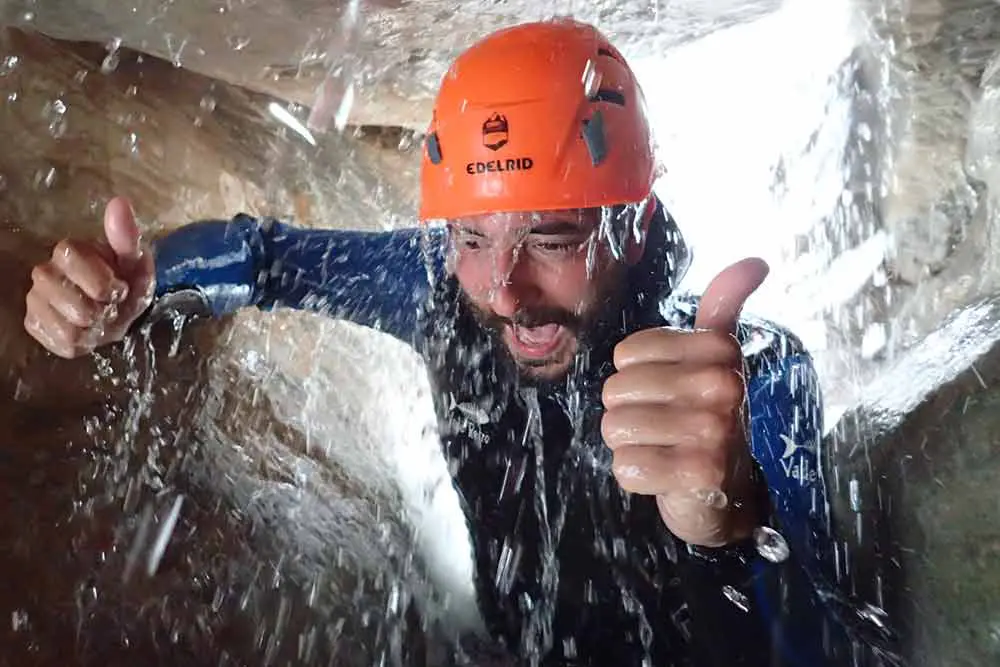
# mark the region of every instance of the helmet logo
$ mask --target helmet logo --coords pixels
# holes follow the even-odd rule
[[[509,139],[508,130],[508,123],[506,117],[498,113],[495,113],[484,122],[482,129],[483,135],[483,142],[486,147],[494,151],[498,150],[507,144]]]

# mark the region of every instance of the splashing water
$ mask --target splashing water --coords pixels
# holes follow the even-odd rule
[[[754,540],[756,548],[759,554],[771,562],[776,563],[781,563],[787,560],[790,555],[790,550],[787,543],[780,533],[769,527],[765,526],[758,526],[754,531]]]
[[[326,131],[332,119],[336,131],[344,131],[354,102],[355,88],[354,78],[357,74],[357,47],[360,36],[364,29],[364,5],[362,0],[349,0],[345,7],[340,30],[331,40],[327,48],[328,74],[317,92],[316,101],[307,120],[307,127],[313,131]]]
[[[771,261],[778,287],[766,287],[750,307],[792,326],[817,353],[824,383],[834,379],[826,422],[829,429],[860,380],[826,362],[842,354],[830,341],[829,322],[848,328],[864,325],[860,357],[874,364],[891,352],[900,327],[892,322],[871,322],[872,309],[863,304],[839,310],[841,303],[856,296],[867,279],[891,301],[896,279],[879,266],[890,249],[890,236],[869,223],[857,190],[843,195],[839,169],[853,158],[825,148],[838,142],[844,100],[822,100],[828,120],[821,128],[811,126],[817,113],[775,113],[793,108],[788,98],[806,88],[813,97],[830,63],[789,56],[828,50],[815,35],[837,31],[798,27],[798,33],[815,42],[813,52],[796,42],[758,37],[757,47],[746,47],[739,29],[717,36],[714,49],[724,40],[732,41],[722,66],[712,65],[701,45],[671,52],[665,64],[656,58],[643,78],[661,134],[660,151],[671,169],[657,187],[704,258],[691,275],[688,287],[698,288],[729,258],[725,252],[759,252]],[[322,608],[335,593],[334,574],[295,561],[302,559],[333,565],[334,573],[360,565],[348,553],[324,559],[323,544],[350,542],[346,534],[329,526],[304,536],[291,528],[337,521],[310,504],[314,486],[331,484],[311,455],[332,456],[341,445],[342,436],[317,426],[317,412],[338,413],[336,403],[316,397],[330,392],[331,376],[318,371],[300,388],[287,390],[296,406],[274,421],[300,424],[306,435],[305,456],[263,455],[251,438],[237,438],[217,427],[200,424],[198,436],[174,438],[167,427],[149,431],[156,446],[143,444],[142,428],[162,421],[152,415],[160,401],[160,379],[146,388],[155,360],[141,343],[129,351],[131,367],[112,373],[117,360],[98,358],[98,376],[146,398],[109,413],[107,419],[137,433],[121,442],[104,421],[88,424],[93,440],[96,473],[80,485],[97,494],[106,482],[114,488],[100,502],[83,493],[80,517],[87,520],[99,507],[118,504],[130,514],[121,523],[116,547],[107,554],[133,582],[171,571],[171,544],[187,544],[191,516],[199,511],[199,495],[177,481],[189,457],[207,444],[215,446],[220,468],[236,469],[250,461],[266,470],[253,478],[252,492],[241,486],[228,510],[235,517],[255,512],[254,532],[285,534],[291,547],[286,558],[247,559],[252,574],[227,584],[225,568],[202,568],[219,576],[211,608],[217,615],[235,594],[239,608],[253,615],[268,656],[280,650],[282,634],[299,643],[302,659],[314,657],[321,645],[351,632],[351,622],[334,613],[333,620],[295,628],[296,601],[285,577],[307,580],[307,608]],[[327,78],[318,94],[309,126],[344,130],[361,95],[360,64],[350,57],[364,38],[364,14],[361,2],[351,3],[326,54]],[[565,492],[560,484],[525,476],[523,467],[509,466],[511,486],[504,485],[501,500],[523,488],[541,489],[533,511],[547,532],[540,546],[512,540],[501,542],[494,584],[499,591],[511,591],[524,562],[537,557],[544,565],[541,587],[550,593],[561,577],[553,546],[559,541],[559,513],[545,498]],[[410,595],[393,574],[377,577],[366,572],[355,586],[360,600],[374,589],[384,593],[384,601],[354,611],[372,627],[383,616],[398,618]],[[615,257],[623,256],[629,236],[641,241],[640,211],[622,219],[609,209],[602,212],[600,229],[588,247],[588,272],[593,275],[598,244],[607,243]],[[551,606],[539,597],[523,601],[529,609],[532,659],[547,646],[560,649],[568,659],[578,654],[577,641],[551,636]],[[76,106],[69,127],[62,96],[49,105],[36,104],[24,113],[42,121],[53,139],[78,130]],[[857,518],[855,541],[862,542],[862,507],[872,478],[831,471]],[[192,382],[190,395],[182,401],[186,415],[200,414],[203,422],[230,420],[234,406],[219,399],[211,406]],[[76,175],[60,163],[31,166],[24,176],[42,192],[62,187]],[[387,502],[381,518],[348,508],[342,512],[356,522],[378,524],[373,542],[391,542],[397,532],[384,517],[394,512]],[[760,530],[755,546],[768,561],[780,562],[788,558],[788,546],[782,534]],[[106,581],[80,582],[81,619],[111,593]],[[255,387],[241,387],[254,405],[286,390],[263,370]],[[266,330],[267,345],[246,351],[246,368],[252,368],[296,328]],[[175,33],[163,33],[172,63],[197,57],[196,44]],[[242,57],[260,45],[243,27],[228,37],[230,48]],[[122,39],[109,40],[101,71],[111,76],[118,69]],[[837,575],[846,577],[855,566],[848,543],[835,545]],[[361,197],[378,189],[371,182],[355,181],[348,172],[336,185]],[[488,425],[491,414],[476,403],[463,403],[455,407],[474,423]],[[344,354],[343,338],[324,329],[314,349]],[[789,85],[781,68],[793,60],[809,66],[802,82]],[[887,623],[882,604],[856,612],[865,623],[884,627]],[[775,19],[753,27],[763,34],[796,34],[787,24]],[[580,76],[584,96],[599,85],[599,74],[590,62]],[[138,131],[130,127],[121,136],[121,148],[137,157]],[[19,56],[6,56],[0,65],[0,78],[17,76]],[[200,119],[215,113],[216,95],[207,93],[198,104]],[[747,600],[731,586],[721,591],[731,603],[744,612]],[[859,144],[868,144],[879,131],[862,122],[857,128]],[[627,544],[610,539],[605,547],[616,559],[628,554]],[[167,356],[184,355],[179,323]],[[523,440],[536,448],[543,437],[533,421]],[[755,73],[769,70],[783,90],[771,90]],[[30,626],[28,612],[15,615],[11,624],[25,633]],[[269,207],[290,211],[291,205],[267,193]],[[780,57],[771,61],[761,43],[774,41]],[[649,9],[658,22],[669,11],[661,2]],[[276,590],[274,607],[266,614],[260,600]],[[574,6],[578,11],[600,13],[611,6],[601,2],[596,7]],[[361,358],[372,354],[364,344],[345,351]],[[373,473],[360,465],[346,476],[352,479]],[[427,498],[445,496],[452,490],[446,478],[439,494],[427,492]],[[639,38],[623,50],[642,50]],[[19,91],[8,91],[9,102],[20,100]],[[254,423],[262,434],[274,424]],[[16,398],[29,393],[19,382]],[[868,442],[857,441],[851,445],[867,450]],[[697,103],[677,102],[686,97],[697,97]],[[832,199],[838,212],[828,216]],[[809,227],[821,216],[825,225]],[[835,255],[844,261],[828,267]],[[878,178],[891,178],[888,168]],[[686,81],[681,70],[697,82]]]
[[[100,71],[104,74],[109,74],[115,71],[120,63],[121,54],[120,49],[122,45],[122,38],[116,37],[109,41],[106,47],[107,54],[101,64]]]

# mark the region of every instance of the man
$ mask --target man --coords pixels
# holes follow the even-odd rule
[[[248,306],[305,308],[366,325],[410,343],[424,357],[435,393],[443,444],[471,529],[481,607],[493,635],[513,653],[545,665],[825,665],[837,627],[826,623],[815,589],[832,596],[820,559],[828,547],[823,489],[817,466],[821,406],[812,364],[797,339],[771,324],[737,321],[743,303],[767,276],[764,262],[748,258],[721,272],[699,301],[669,298],[689,263],[688,251],[672,218],[653,194],[656,166],[641,90],[621,54],[593,27],[566,20],[521,25],[492,34],[461,55],[443,80],[423,154],[421,228],[379,233],[303,229],[246,216],[186,225],[144,250],[128,203],[112,199],[105,212],[106,245],[62,241],[49,262],[36,267],[27,301],[26,330],[57,356],[75,357],[121,339],[144,312],[180,307],[220,315]]]

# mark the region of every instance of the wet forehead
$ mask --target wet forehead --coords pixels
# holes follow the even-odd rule
[[[501,236],[528,233],[535,231],[546,233],[570,234],[577,233],[585,234],[591,232],[600,220],[600,209],[566,209],[565,210],[492,213],[458,218],[450,221],[450,226],[463,232],[486,236]]]

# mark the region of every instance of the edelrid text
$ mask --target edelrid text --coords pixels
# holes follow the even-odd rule
[[[466,168],[467,173],[471,175],[480,174],[491,172],[497,172],[530,170],[533,166],[533,160],[529,157],[516,158],[503,160],[494,160],[483,162],[473,162],[467,163]]]

